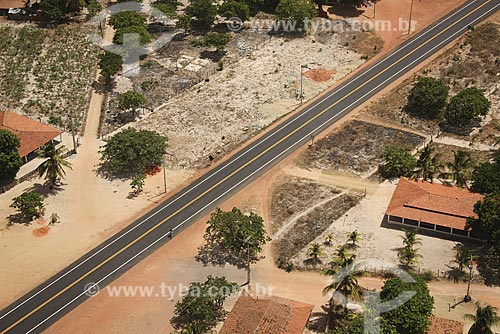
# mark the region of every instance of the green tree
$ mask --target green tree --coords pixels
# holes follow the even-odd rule
[[[124,44],[124,37],[125,39],[125,44],[127,41],[127,35],[134,36],[132,37],[138,36],[138,41],[140,45],[146,45],[152,41],[152,35],[148,32],[144,26],[130,26],[117,29],[113,38],[113,42],[117,44]],[[136,42],[136,40],[132,38],[131,42]]]
[[[393,326],[389,325],[385,319],[379,315],[377,309],[377,305],[372,306],[366,303],[364,309],[364,314],[358,314],[346,317],[340,323],[335,326],[333,330],[328,333],[333,334],[363,334],[367,333],[388,334],[399,334]],[[380,328],[375,327],[373,323],[369,324],[365,323],[365,317],[369,316],[371,319],[380,321]]]
[[[166,138],[153,131],[139,130],[129,128],[121,131],[114,135],[107,143],[101,152],[101,172],[110,176],[129,178],[143,173],[149,168],[153,166],[161,166],[163,159],[163,155],[167,146]]]
[[[132,111],[133,118],[135,119],[136,113],[137,108],[138,108],[146,104],[147,102],[146,98],[140,93],[132,90],[126,92],[119,95],[118,98],[118,107],[122,110],[127,110],[131,109]]]
[[[478,201],[474,206],[474,214],[476,212],[478,219],[471,217],[467,219],[466,228],[472,230],[473,235],[484,240],[486,240],[495,254],[500,255],[500,194],[487,194],[482,201]]]
[[[209,31],[214,22],[217,14],[217,8],[214,3],[210,0],[193,0],[186,8],[185,13],[187,18],[189,18],[190,26],[194,29],[204,31]]]
[[[455,252],[454,259],[449,263],[453,263],[456,264],[458,268],[457,268],[460,275],[463,275],[463,268],[473,263],[471,262],[472,258],[472,255],[469,249],[464,246],[463,244],[459,243],[458,243],[452,248]]]
[[[14,198],[11,207],[16,208],[19,212],[22,218],[27,221],[31,221],[42,216],[44,211],[43,196],[38,193],[34,191],[26,192],[19,196]]]
[[[146,22],[146,18],[144,14],[133,11],[125,11],[117,13],[111,15],[109,21],[109,25],[113,27],[116,30],[134,26],[139,27],[145,27]]]
[[[310,262],[315,266],[319,263],[322,261],[318,258],[325,255],[323,248],[319,243],[312,243],[307,252],[307,254],[310,258]]]
[[[45,176],[45,180],[47,180],[50,187],[53,187],[56,183],[58,179],[64,179],[66,173],[65,172],[64,168],[72,169],[69,161],[64,160],[61,156],[66,150],[64,146],[57,148],[52,144],[48,144],[41,147],[37,152],[39,157],[46,160],[41,163],[37,168],[40,177]]]
[[[426,282],[420,277],[413,275],[414,282],[405,282],[399,278],[390,279],[385,282],[381,292],[381,301],[390,301],[395,299],[403,293],[407,291],[415,293],[412,298],[400,306],[383,314],[383,318],[386,320],[388,325],[394,327],[398,333],[426,334],[428,330],[430,322],[429,318],[432,312],[434,300],[430,294]]]
[[[48,20],[57,23],[61,21],[63,17],[65,9],[65,4],[67,3],[63,0],[43,0],[40,4],[40,9]]]
[[[429,142],[420,152],[419,157],[417,161],[417,166],[412,175],[412,178],[420,178],[426,181],[433,182],[435,176],[439,169],[440,165],[438,156],[433,154],[434,149]]]
[[[177,17],[176,11],[176,7],[170,4],[162,3],[156,3],[152,6],[157,9],[170,18],[174,18]]]
[[[416,166],[417,160],[411,153],[408,149],[403,146],[390,144],[386,146],[383,155],[384,163],[382,168],[384,173],[389,177],[394,177],[409,176]]]
[[[500,317],[498,316],[495,308],[489,305],[482,307],[479,302],[476,305],[476,310],[475,314],[465,314],[464,319],[474,322],[472,326],[467,333],[471,334],[494,334],[492,326],[500,324]]]
[[[449,89],[443,80],[430,77],[419,77],[416,82],[409,95],[407,100],[407,104],[405,110],[412,115],[428,119],[439,119],[446,105],[448,97]]]
[[[410,268],[417,263],[419,257],[422,257],[418,253],[419,248],[416,248],[416,245],[421,245],[421,239],[417,237],[416,231],[405,231],[405,235],[401,236],[403,240],[403,247],[398,251],[398,255],[400,263],[406,268]]]
[[[276,13],[278,17],[278,19],[284,21],[288,20],[292,21],[296,23],[296,28],[307,30],[308,29],[307,22],[309,20],[316,14],[316,9],[314,3],[310,0],[280,0],[280,1],[276,9]]]
[[[323,289],[323,294],[325,295],[333,291],[333,293],[329,303],[330,312],[333,308],[335,298],[337,293],[341,293],[346,298],[343,298],[343,304],[345,312],[347,312],[347,299],[350,295],[354,300],[360,300],[360,295],[361,287],[357,279],[364,273],[353,262],[345,261],[342,266],[335,269],[327,269],[322,273],[325,275],[332,276],[332,283],[327,286]]]
[[[94,16],[102,10],[102,7],[99,1],[95,0],[91,0],[88,2],[87,9],[88,7],[89,16],[92,17]]]
[[[230,211],[225,212],[218,208],[210,216],[204,236],[205,244],[200,249],[196,259],[206,265],[210,264],[223,266],[227,263],[235,266],[241,269],[247,267],[247,258],[250,254],[250,262],[255,263],[259,258],[259,254],[262,250],[262,246],[271,240],[266,233],[262,218],[254,213],[247,215],[243,214],[240,209],[234,208]]]
[[[356,247],[356,242],[360,241],[361,239],[361,237],[358,231],[356,229],[348,234],[348,241],[350,241],[352,246],[355,247]]]
[[[474,192],[485,194],[490,193],[500,193],[500,159],[498,155],[497,155],[494,162],[487,162],[479,164],[473,171],[471,179],[472,179],[471,190]]]
[[[225,277],[216,277],[208,276],[207,280],[202,283],[199,282],[191,283],[187,292],[180,301],[175,304],[174,315],[171,321],[172,326],[177,330],[181,330],[182,333],[195,334],[202,334],[206,333],[220,322],[224,320],[227,314],[223,306],[224,302],[229,295],[235,293],[239,290],[239,286],[235,283],[227,281]]]
[[[487,114],[491,105],[490,101],[484,96],[483,92],[476,87],[470,87],[463,90],[455,96],[451,98],[446,108],[445,119],[446,124],[460,128],[467,128],[471,125],[472,121]]]
[[[135,195],[136,195],[142,192],[143,190],[143,186],[145,185],[145,181],[146,177],[145,174],[137,174],[139,175],[134,176],[130,184],[131,187]]]
[[[0,129],[0,181],[9,181],[15,178],[16,175],[22,165],[22,161],[20,155],[19,157],[18,149],[20,145],[20,141],[18,137],[14,134],[6,130]]]
[[[219,15],[227,19],[231,18],[236,17],[244,21],[248,20],[250,16],[250,9],[247,3],[234,0],[230,0],[222,2],[218,9]]]
[[[105,79],[107,85],[109,84],[111,76],[115,75],[118,71],[122,69],[123,61],[122,56],[106,51],[98,56],[99,60],[99,65],[102,74]]]
[[[225,47],[230,40],[231,40],[231,36],[227,34],[211,33],[204,37],[201,37],[193,41],[193,44],[198,47],[206,47],[213,46],[218,50],[216,51],[220,52],[224,51]]]
[[[450,173],[446,173],[451,179],[458,187],[467,187],[467,182],[470,178],[469,169],[472,165],[472,161],[471,157],[469,153],[461,150],[457,151],[453,151],[454,157],[452,162],[447,163],[447,167]]]

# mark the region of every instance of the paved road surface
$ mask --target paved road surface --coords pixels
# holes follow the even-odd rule
[[[216,204],[289,154],[295,149],[309,140],[311,135],[317,134],[328,127],[402,75],[451,42],[465,32],[468,25],[474,25],[495,12],[500,7],[500,0],[478,0],[470,1],[406,42],[387,56],[344,83],[302,112],[282,124],[258,141],[244,148],[225,163],[200,178],[161,205],[157,209],[135,222],[11,305],[0,312],[0,334],[16,334],[39,333],[87,298],[86,290],[107,284],[168,240],[168,234],[171,229],[174,236],[203,213],[214,208]]]

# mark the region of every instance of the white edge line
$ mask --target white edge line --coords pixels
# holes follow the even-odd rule
[[[339,93],[346,88],[349,84],[353,84],[365,74],[379,66],[385,61],[399,52],[425,36],[440,24],[448,20],[476,2],[471,0],[471,2],[451,13],[442,21],[438,22],[433,26],[429,27],[424,33],[416,38],[411,40],[406,44],[395,50],[369,68],[363,73],[352,80],[352,81],[338,89],[335,89],[320,100],[311,105],[308,109],[289,120],[260,140],[237,157],[232,158],[227,163],[203,180],[187,190],[176,198],[150,215],[118,237],[76,265],[68,271],[38,291],[11,310],[0,317],[0,320],[4,318],[63,278],[118,241],[159,213],[170,206],[195,189],[228,167],[233,163],[264,142],[281,131],[299,118],[305,115],[334,95]]]
[[[228,193],[264,168],[269,164],[296,146],[309,137],[311,133],[313,133],[325,125],[364,98],[406,69],[449,40],[462,33],[463,27],[446,39],[444,40],[428,51],[388,78],[371,90],[332,117],[318,126],[292,145],[270,160],[226,191],[213,200],[174,228],[173,230],[177,229],[198,214],[203,211]],[[94,284],[98,284],[108,277],[113,274],[159,241],[166,237],[167,233],[162,236],[135,255],[96,283]],[[26,334],[30,333],[76,300],[86,293],[83,292],[45,319],[26,333]],[[479,20],[500,5],[500,3],[494,7],[471,22],[471,23]]]

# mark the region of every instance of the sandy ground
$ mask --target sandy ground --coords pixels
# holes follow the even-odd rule
[[[4,306],[69,263],[95,245],[121,228],[143,208],[153,205],[161,191],[161,174],[147,180],[145,193],[135,200],[126,200],[130,188],[128,183],[106,181],[95,177],[91,167],[97,162],[96,147],[103,144],[89,136],[82,146],[78,155],[73,159],[74,169],[69,172],[60,196],[48,196],[46,202],[48,215],[55,210],[61,217],[62,223],[51,228],[49,233],[43,238],[34,238],[33,231],[37,226],[4,226],[0,231],[0,245],[4,249],[0,259],[2,288],[0,307]],[[135,299],[106,298],[102,294],[84,303],[51,328],[49,332],[60,333],[66,332],[85,333],[92,331],[98,333],[148,333],[167,332],[168,322],[172,314],[173,302],[166,299],[139,298]],[[245,273],[231,268],[207,270],[191,260],[200,242],[204,227],[202,220],[118,279],[113,285],[157,284],[163,282],[176,285],[204,279],[208,273],[220,273],[240,282],[245,279]],[[275,268],[270,259],[269,249],[266,248],[266,259],[255,266],[254,280],[275,288],[274,294],[320,305],[327,299],[318,293],[329,280],[314,273],[299,273],[287,274]],[[242,198],[239,194],[223,206],[228,209],[235,205],[257,208],[261,214],[267,213],[268,182],[281,174],[282,165],[262,178],[264,183],[256,183],[245,189],[245,194],[253,194]],[[426,14],[416,18],[421,22],[433,20],[463,1],[455,0],[429,4],[433,8],[432,13],[421,11]],[[4,195],[0,196],[1,217],[7,216],[13,211],[6,208],[12,198],[31,186],[35,186],[36,182],[23,184]],[[170,172],[170,190],[192,174],[188,171]],[[382,3],[397,5],[399,0],[383,0],[376,11],[382,16]],[[94,113],[90,112],[88,116],[95,115],[101,97],[94,95],[93,106]],[[97,121],[95,117],[87,126],[91,127]],[[394,45],[402,40],[393,38]],[[19,251],[20,244],[24,250]],[[435,10],[436,6],[443,11]],[[88,191],[82,192],[83,187]]]

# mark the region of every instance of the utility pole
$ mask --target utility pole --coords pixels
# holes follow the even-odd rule
[[[302,65],[300,67],[300,102],[302,105],[304,96],[303,85],[303,74],[302,69],[306,66]]]
[[[411,33],[412,23],[412,18],[413,6],[414,0],[411,0],[410,11],[409,21],[408,30],[408,35],[412,34]]]
[[[167,193],[167,187],[166,172],[166,168],[165,155],[163,155],[163,173],[164,189],[164,193]]]
[[[470,286],[472,278],[473,271],[472,258],[472,254],[471,256],[470,263],[468,267],[469,267],[469,278],[468,283],[466,296],[465,294],[464,298],[464,302],[467,303],[471,301],[472,300],[470,294]]]
[[[74,126],[73,114],[71,112],[70,115],[70,130],[72,135],[73,147],[75,148],[73,148],[75,155],[77,152],[77,147],[75,131]]]

